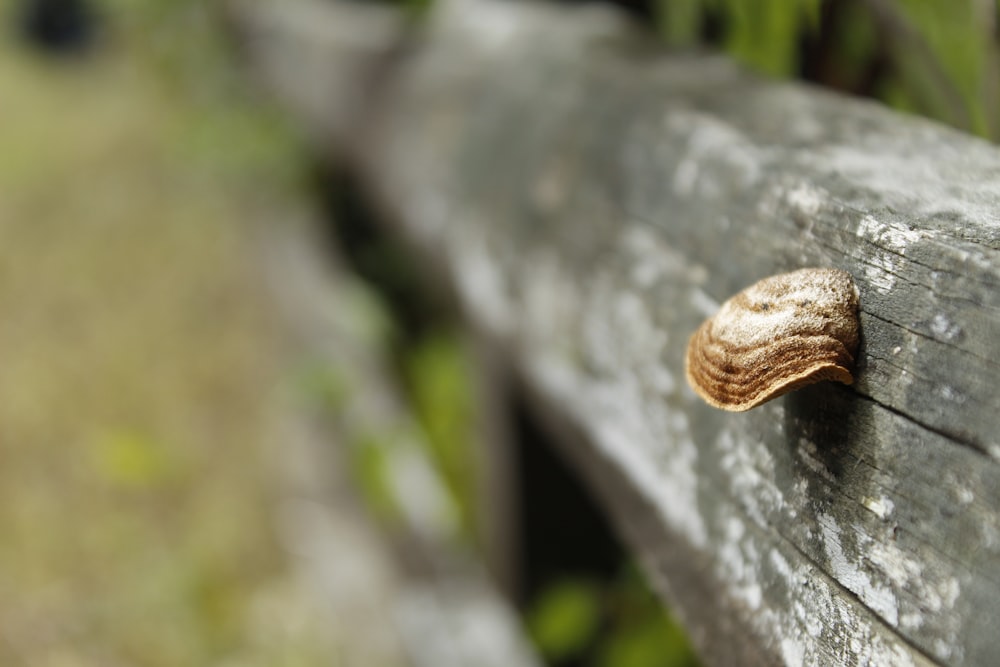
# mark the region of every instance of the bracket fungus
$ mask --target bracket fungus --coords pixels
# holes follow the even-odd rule
[[[686,357],[686,376],[691,387],[710,405],[729,411],[745,411],[797,388],[820,381],[831,380],[849,384],[853,382],[852,372],[859,339],[858,292],[849,273],[837,269],[808,268],[766,278],[752,285],[725,302],[717,313],[702,324],[689,341]]]

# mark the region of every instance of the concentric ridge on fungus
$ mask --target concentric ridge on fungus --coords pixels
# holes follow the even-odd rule
[[[763,279],[723,303],[718,313],[703,323],[689,341],[686,358],[686,373],[689,384],[709,405],[731,411],[744,411],[800,387],[827,379],[850,384],[858,341],[858,293],[850,275],[839,269],[808,268]]]

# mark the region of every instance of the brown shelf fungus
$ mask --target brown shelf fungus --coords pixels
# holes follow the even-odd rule
[[[858,292],[849,273],[837,269],[808,268],[763,279],[723,303],[718,313],[703,323],[690,339],[686,356],[686,376],[691,387],[710,405],[729,411],[745,411],[797,388],[820,381],[831,380],[849,384],[853,382],[852,372],[859,339]]]

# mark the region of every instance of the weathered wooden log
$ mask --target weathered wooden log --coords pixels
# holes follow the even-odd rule
[[[445,268],[476,326],[487,332],[517,370],[541,413],[563,432],[566,456],[580,465],[709,663],[719,664],[994,664],[1000,648],[1000,409],[995,383],[1000,359],[1000,150],[980,140],[881,107],[797,84],[761,80],[720,57],[664,53],[612,14],[483,1],[444,3],[406,57],[399,59],[350,135],[355,166],[396,227]],[[683,382],[687,338],[721,301],[761,277],[806,266],[832,266],[850,272],[860,289],[861,344],[854,385],[817,384],[744,414],[722,413],[703,404]]]
[[[427,455],[429,448],[388,368],[378,307],[350,273],[340,268],[332,247],[316,238],[316,231],[293,219],[262,231],[262,256],[267,282],[284,309],[283,318],[299,356],[324,375],[327,386],[318,400],[282,425],[287,460],[281,461],[288,472],[282,491],[281,533],[309,580],[322,592],[335,617],[334,639],[344,645],[337,664],[355,666],[408,664],[417,667],[537,667],[540,663],[524,634],[510,602],[499,594],[482,568],[457,541],[457,511]],[[365,513],[358,498],[359,481],[348,478],[365,452],[378,455],[379,467],[368,474],[377,476],[386,489],[381,520],[392,529],[377,531],[370,506]]]

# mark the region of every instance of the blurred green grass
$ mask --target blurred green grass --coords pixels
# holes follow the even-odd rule
[[[916,113],[995,141],[1000,139],[1000,42],[997,31],[1000,14],[999,3],[974,0],[652,0],[654,17],[660,36],[669,44],[688,47],[699,44],[721,49],[755,70],[779,78],[795,78],[806,74],[815,83],[880,100],[900,110]]]
[[[274,432],[272,390],[282,380],[281,345],[256,273],[248,225],[293,192],[297,176],[294,143],[278,122],[245,105],[222,75],[207,66],[208,94],[184,77],[172,79],[168,68],[126,39],[109,39],[101,51],[78,63],[36,57],[7,40],[0,45],[0,406],[0,665],[330,665],[335,649],[320,615],[296,584],[273,534],[270,510],[274,491],[266,463]]]

